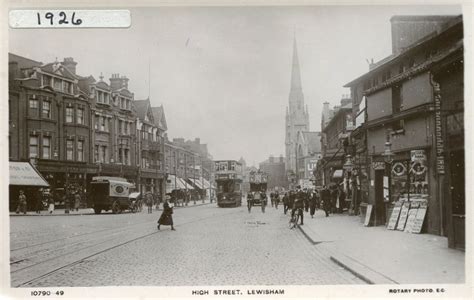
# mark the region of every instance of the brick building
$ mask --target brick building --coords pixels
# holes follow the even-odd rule
[[[128,77],[113,74],[108,85],[100,75],[98,82],[93,76],[83,77],[76,73],[77,62],[70,58],[65,58],[63,62],[43,63],[9,53],[9,161],[31,161],[50,185],[53,191],[63,189],[66,185],[74,184],[86,197],[89,183],[95,175],[103,175],[124,177],[136,184],[136,188],[142,192],[151,190],[157,193],[162,192],[164,184],[164,170],[162,166],[166,125],[163,107],[151,108],[148,99],[145,106],[139,101],[134,105],[134,95],[128,88]],[[17,199],[16,195],[12,194],[10,199]]]

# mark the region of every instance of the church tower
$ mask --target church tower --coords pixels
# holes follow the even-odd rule
[[[297,137],[299,131],[309,131],[309,116],[307,107],[304,103],[304,97],[302,89],[300,70],[298,56],[296,41],[294,37],[293,46],[293,57],[291,77],[291,84],[289,96],[289,104],[286,110],[286,134],[285,138],[286,160],[286,170],[297,173],[296,166],[297,153],[296,152]]]

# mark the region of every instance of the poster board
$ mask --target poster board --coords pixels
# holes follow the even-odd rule
[[[396,229],[402,231],[405,229],[406,221],[407,223],[408,214],[410,207],[410,202],[403,202],[403,205],[401,209],[400,215]]]
[[[372,204],[368,204],[367,207],[365,219],[364,224],[364,226],[369,226],[372,213],[373,206]]]
[[[389,220],[387,227],[388,230],[393,230],[396,228],[397,224],[400,214],[402,208],[403,202],[397,202],[394,207]]]
[[[426,214],[427,210],[427,208],[426,204],[421,204],[417,211],[411,232],[414,233],[421,233],[422,228]]]
[[[411,233],[413,228],[414,222],[416,218],[416,213],[417,215],[418,208],[413,208],[409,210],[408,215],[408,216],[404,232],[406,232]]]

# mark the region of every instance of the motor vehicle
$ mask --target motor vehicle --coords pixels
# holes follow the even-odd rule
[[[120,213],[125,210],[131,210],[131,206],[130,191],[134,186],[133,184],[128,182],[125,178],[102,176],[93,177],[93,178],[90,184],[90,192],[89,196],[96,214],[100,214],[103,210],[107,211],[111,210],[113,214]]]

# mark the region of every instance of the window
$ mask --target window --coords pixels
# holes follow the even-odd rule
[[[38,136],[30,136],[29,147],[29,156],[30,158],[34,158],[38,157]]]
[[[118,157],[118,161],[119,163],[123,163],[123,161],[122,156],[123,158],[123,152],[122,148],[119,148]]]
[[[53,88],[56,90],[62,90],[62,80],[61,80],[57,78],[53,78],[54,80],[53,79],[54,84]]]
[[[78,108],[76,112],[76,123],[79,124],[84,124],[84,109],[82,108]]]
[[[101,118],[100,116],[100,130],[103,131],[108,131],[108,121],[106,117],[102,116]]]
[[[52,78],[51,76],[43,75],[42,78],[42,85],[45,86],[52,86]]]
[[[397,134],[399,133],[403,133],[404,129],[404,120],[402,119],[403,120],[399,120],[392,123],[392,129],[393,133]]]
[[[129,157],[129,149],[124,149],[124,162],[127,166],[128,165],[130,164]]]
[[[66,81],[62,81],[63,85],[63,92],[67,93],[71,93],[71,83]]]
[[[80,161],[84,161],[84,141],[80,140],[79,140],[77,144],[77,160]]]
[[[38,109],[38,100],[34,99],[30,99],[29,102],[29,108],[32,109]]]
[[[107,146],[101,146],[100,149],[100,154],[99,152],[100,158],[100,162],[105,163],[106,161],[106,156]]]
[[[43,143],[42,158],[45,159],[50,159],[51,157],[51,137],[43,137]]]
[[[66,159],[69,160],[74,160],[74,141],[71,139],[67,139],[66,142]]]
[[[122,122],[123,124],[122,120],[119,120],[118,123],[118,133],[121,134],[123,133],[123,129]]]
[[[95,162],[99,162],[100,161],[99,156],[99,145],[95,145],[94,152],[94,160]]]
[[[51,103],[48,101],[43,101],[42,106],[42,117],[45,118],[51,118]]]
[[[73,113],[74,109],[71,107],[66,107],[66,118],[65,116],[66,123],[72,123],[73,121]]]
[[[392,86],[392,112],[394,113],[398,113],[403,108],[402,89],[401,85],[396,85]]]
[[[104,95],[104,102],[105,104],[109,104],[109,95],[106,93],[102,94]]]

